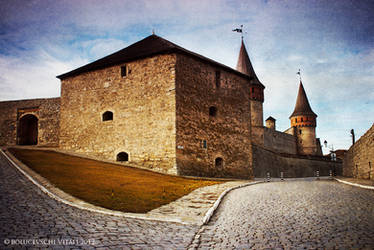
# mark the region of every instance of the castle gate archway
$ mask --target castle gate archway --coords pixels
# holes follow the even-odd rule
[[[26,115],[20,118],[18,125],[18,137],[17,144],[20,145],[37,145],[38,141],[38,119],[36,116],[29,114]]]

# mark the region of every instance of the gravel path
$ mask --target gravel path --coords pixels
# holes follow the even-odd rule
[[[247,187],[231,192],[224,200],[219,209],[208,225],[203,227],[200,234],[200,239],[195,241],[194,246],[204,249],[259,249],[268,248],[291,249],[339,248],[346,249],[359,248],[374,249],[374,192],[370,190],[365,190],[331,181],[291,181],[289,182],[265,183]]]
[[[126,218],[100,214],[78,209],[58,202],[43,193],[5,160],[2,154],[0,155],[0,249],[11,248],[28,247],[45,249],[47,247],[64,247],[64,249],[81,248],[124,249],[186,249],[198,229],[198,226],[147,220]]]

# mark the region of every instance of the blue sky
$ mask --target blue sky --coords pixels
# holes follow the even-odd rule
[[[240,35],[230,30],[244,24],[246,46],[256,73],[265,86],[264,119],[271,115],[277,119],[277,129],[283,131],[290,126],[289,116],[292,112],[295,104],[299,81],[296,72],[301,68],[303,83],[312,108],[317,115],[317,135],[322,141],[326,140],[336,148],[348,148],[351,143],[349,131],[354,127],[358,139],[374,123],[374,2],[370,0],[338,0],[334,1],[310,0],[252,0],[248,1],[226,0],[191,0],[187,1],[155,0],[151,1],[87,0],[0,0],[0,101],[31,98],[54,97],[60,94],[60,83],[56,76],[123,48],[151,34],[153,29],[158,35],[186,48],[229,66],[235,67],[240,45]]]

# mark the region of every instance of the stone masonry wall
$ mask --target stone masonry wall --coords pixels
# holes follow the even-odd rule
[[[121,77],[121,64],[67,78],[62,80],[61,107],[61,121],[60,144],[62,149],[85,154],[104,159],[115,160],[119,152],[126,152],[129,156],[130,163],[165,173],[176,174],[175,151],[175,73],[176,55],[159,55],[153,57],[126,63],[127,71],[127,76]],[[113,120],[103,121],[102,114],[107,111],[113,112]]]
[[[275,129],[270,129],[266,127],[264,127],[264,147],[266,148],[280,153],[297,154],[297,148],[296,137],[292,135],[274,130]]]
[[[253,176],[252,172],[251,131],[249,91],[249,84],[247,79],[236,74],[184,55],[177,54],[176,83],[176,108],[177,116],[176,125],[177,165],[179,174],[184,175],[219,177],[249,178]],[[210,107],[216,107],[216,115],[210,115]],[[223,160],[222,165],[219,158]]]
[[[374,123],[371,128],[353,145],[350,148],[347,152],[344,157],[343,171],[343,175],[348,177],[352,177],[366,179],[374,179]]]
[[[47,99],[34,99],[26,100],[8,101],[0,102],[0,146],[9,146],[17,144],[17,131],[19,119],[25,115],[30,114],[36,116],[38,119],[38,146],[50,146],[54,147],[58,146],[59,138],[59,120],[60,98],[49,98]]]
[[[328,176],[331,170],[335,172],[338,176],[342,174],[342,163],[338,161],[337,162],[333,162],[328,159],[322,157],[310,156],[302,156],[283,154],[268,150],[256,145],[253,145],[253,160],[254,176],[257,177],[265,178],[268,171],[272,177],[280,177],[280,173],[283,172],[285,178],[304,177],[312,177],[316,175],[316,171],[319,171],[320,176]]]

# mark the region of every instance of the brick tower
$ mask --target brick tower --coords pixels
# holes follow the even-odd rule
[[[242,41],[241,46],[237,63],[236,69],[240,72],[249,76],[250,78],[250,94],[251,116],[252,136],[255,143],[263,144],[263,114],[264,90],[265,86],[261,83],[256,75],[250,60],[246,49],[243,40]]]
[[[308,155],[318,155],[317,146],[316,134],[315,132],[317,115],[313,112],[308,101],[302,82],[300,81],[299,88],[295,108],[293,112],[290,117],[291,123],[291,127],[294,127],[297,138],[298,152],[299,154]]]

